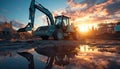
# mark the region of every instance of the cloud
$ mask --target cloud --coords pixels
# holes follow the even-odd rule
[[[0,23],[8,22],[12,22],[13,27],[17,28],[21,28],[26,26],[24,25],[23,22],[17,20],[13,20],[9,21],[9,19],[7,17],[0,15]]]
[[[53,12],[54,15],[56,16],[61,14],[69,16],[71,18],[71,22],[77,24],[85,24],[83,23],[88,24],[95,24],[109,22],[113,22],[119,20],[120,16],[119,13],[120,15],[120,0],[67,0],[67,2],[68,6],[65,8],[60,10],[60,9]]]
[[[120,11],[120,2],[116,2],[112,4],[111,4],[106,7],[108,10],[110,14],[114,14],[116,12]]]
[[[1,16],[0,14],[0,22],[8,22],[8,20],[5,16]]]
[[[22,28],[26,26],[21,22],[17,20],[12,20],[11,22],[14,27],[17,28]]]

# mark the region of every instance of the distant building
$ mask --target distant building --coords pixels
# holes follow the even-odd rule
[[[0,39],[11,39],[13,34],[15,34],[17,32],[13,29],[12,24],[12,23],[5,22],[5,23],[0,24]]]
[[[110,34],[114,33],[114,31],[115,23],[108,23],[104,24],[100,24],[98,26],[100,27],[98,28],[99,34],[109,33]]]

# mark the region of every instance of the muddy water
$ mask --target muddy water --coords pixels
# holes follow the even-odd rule
[[[52,65],[52,69],[120,69],[120,46],[118,45],[78,45],[80,46],[75,46],[71,47],[67,46],[68,47],[52,48],[42,48],[43,50],[38,51],[39,49],[38,48],[24,49],[18,50],[0,51],[0,69],[46,69],[50,69]],[[54,57],[54,61],[52,63],[48,61],[48,64],[47,62],[48,58],[52,58],[50,57]],[[55,51],[52,51],[53,50]]]

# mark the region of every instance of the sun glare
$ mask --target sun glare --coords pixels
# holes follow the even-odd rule
[[[89,31],[89,26],[84,24],[80,25],[79,24],[79,28],[80,32],[84,32],[84,33]]]
[[[81,24],[77,26],[79,27],[78,28],[81,33],[86,33],[90,31],[93,27],[96,28],[97,28],[97,25],[95,24]]]

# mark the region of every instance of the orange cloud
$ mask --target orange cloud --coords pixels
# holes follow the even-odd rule
[[[53,13],[55,16],[60,15],[66,15],[70,17],[71,18],[71,22],[77,24],[85,23],[86,24],[94,24],[107,22],[111,22],[119,20],[120,16],[120,15],[116,15],[119,14],[120,14],[120,9],[118,8],[114,8],[117,6],[119,7],[120,5],[120,0],[85,0],[78,2],[78,0],[67,0],[68,7],[67,7],[64,9],[54,11]],[[113,11],[112,8],[112,7],[114,7]],[[110,13],[113,12],[115,13]]]

